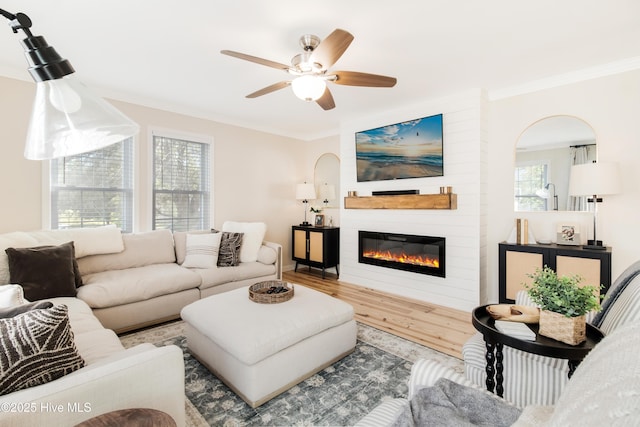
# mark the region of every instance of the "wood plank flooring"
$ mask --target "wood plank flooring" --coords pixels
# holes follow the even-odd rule
[[[333,296],[349,303],[354,307],[356,320],[363,323],[461,359],[461,349],[465,341],[474,334],[475,330],[471,323],[471,314],[466,312],[422,302],[364,287],[346,283],[337,279],[335,274],[327,273],[324,280],[321,276],[321,271],[301,266],[298,272],[288,271],[283,273],[283,279],[289,282],[301,284]]]

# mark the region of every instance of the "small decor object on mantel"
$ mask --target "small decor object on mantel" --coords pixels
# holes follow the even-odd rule
[[[586,313],[600,310],[600,302],[599,293],[601,286],[586,285],[580,286],[582,279],[579,275],[558,277],[555,271],[545,265],[544,269],[536,269],[536,273],[527,275],[534,280],[531,285],[524,284],[533,302],[541,307],[539,326],[539,334],[572,345],[581,344],[586,338]]]
[[[323,227],[324,225],[324,215],[322,214],[316,214],[315,217],[315,224],[313,224],[317,227]]]

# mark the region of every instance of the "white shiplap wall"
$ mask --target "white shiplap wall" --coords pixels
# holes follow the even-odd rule
[[[486,275],[486,205],[483,201],[486,193],[487,121],[486,94],[478,90],[459,95],[431,101],[379,115],[344,123],[341,128],[341,195],[354,190],[361,196],[370,195],[372,191],[385,190],[418,189],[421,194],[438,193],[441,186],[451,186],[458,197],[458,208],[454,210],[390,210],[344,209],[344,201],[341,209],[340,280],[408,297],[462,310],[470,310],[479,304]],[[355,132],[441,113],[443,114],[444,158],[444,177],[437,177],[360,183],[356,182]],[[446,238],[446,277],[442,278],[358,263],[358,230],[437,236]]]

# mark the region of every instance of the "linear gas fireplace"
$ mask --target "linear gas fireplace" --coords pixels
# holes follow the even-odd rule
[[[445,277],[445,238],[439,237],[399,234],[364,231],[359,231],[359,262],[362,263],[385,267],[441,277]]]

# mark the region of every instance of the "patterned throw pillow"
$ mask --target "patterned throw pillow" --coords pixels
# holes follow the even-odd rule
[[[226,232],[222,232],[222,235],[217,265],[220,267],[233,266],[239,265],[240,261],[240,253],[243,237],[243,233]]]
[[[78,353],[73,340],[73,334],[70,327],[67,306],[59,305],[46,309],[37,309],[6,319],[0,319],[0,347],[2,355],[0,359],[0,395],[43,384],[55,380],[84,366],[84,361]]]

